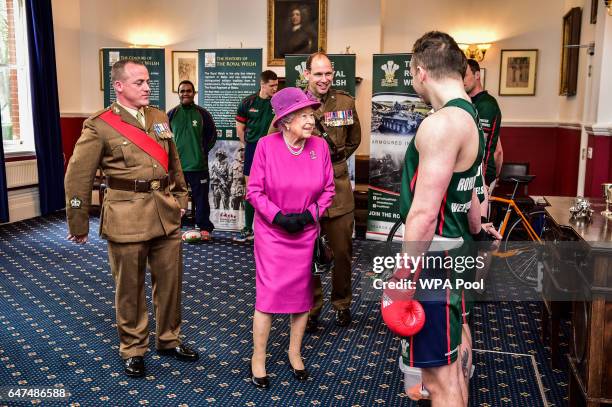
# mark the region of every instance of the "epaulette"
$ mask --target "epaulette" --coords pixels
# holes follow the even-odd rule
[[[144,107],[144,110],[151,110],[158,111],[164,113],[166,113],[162,111],[162,110],[153,106],[151,106],[149,105]]]
[[[96,118],[105,112],[110,110],[112,108],[109,106],[105,108],[98,111],[89,117],[89,119],[94,119]]]
[[[355,99],[352,95],[347,92],[343,90],[338,89],[334,89],[335,93],[341,95],[351,97],[349,98]]]

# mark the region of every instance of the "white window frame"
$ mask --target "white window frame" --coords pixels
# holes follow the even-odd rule
[[[10,156],[27,154],[31,154],[35,152],[35,145],[33,125],[30,80],[27,29],[27,21],[24,0],[13,0],[13,5],[15,21],[15,35],[16,57],[17,83],[19,98],[19,109],[20,141],[4,140],[3,144],[5,156]],[[10,68],[12,65],[1,65]]]

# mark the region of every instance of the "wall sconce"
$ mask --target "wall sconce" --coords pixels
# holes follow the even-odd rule
[[[474,59],[479,62],[483,60],[487,50],[492,46],[488,43],[476,44],[467,44],[461,43],[457,44],[464,53],[468,59]]]
[[[612,16],[612,0],[604,0],[604,3],[607,9],[608,13],[608,15]]]

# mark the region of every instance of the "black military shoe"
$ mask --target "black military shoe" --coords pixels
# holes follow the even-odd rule
[[[132,377],[143,377],[145,374],[145,369],[144,358],[141,356],[129,357],[131,358],[124,359],[124,370],[127,376]]]
[[[182,344],[181,344],[173,348],[167,349],[158,349],[157,352],[158,354],[168,356],[172,356],[179,360],[186,361],[195,361],[199,359],[199,356],[197,352]]]
[[[348,326],[352,320],[350,309],[344,309],[342,310],[336,310],[335,317],[335,323],[337,326],[344,327]]]
[[[315,333],[318,331],[318,326],[319,326],[317,317],[309,316],[307,322],[305,330],[305,332],[310,334]]]

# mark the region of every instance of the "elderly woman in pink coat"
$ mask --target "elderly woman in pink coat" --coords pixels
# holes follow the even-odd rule
[[[320,106],[320,102],[311,100],[299,88],[285,88],[274,95],[270,100],[276,116],[272,124],[282,131],[263,137],[257,145],[248,185],[246,199],[254,206],[256,213],[254,224],[255,237],[254,248],[256,264],[256,299],[253,323],[253,336],[254,348],[251,360],[251,381],[256,387],[267,388],[269,383],[265,365],[267,344],[272,322],[272,314],[291,314],[290,339],[288,354],[288,366],[296,380],[306,380],[309,376],[301,357],[301,345],[309,311],[313,305],[312,264],[314,245],[317,234],[316,218],[330,206],[334,195],[334,180],[328,145],[321,137],[312,136],[315,125],[314,110]]]

